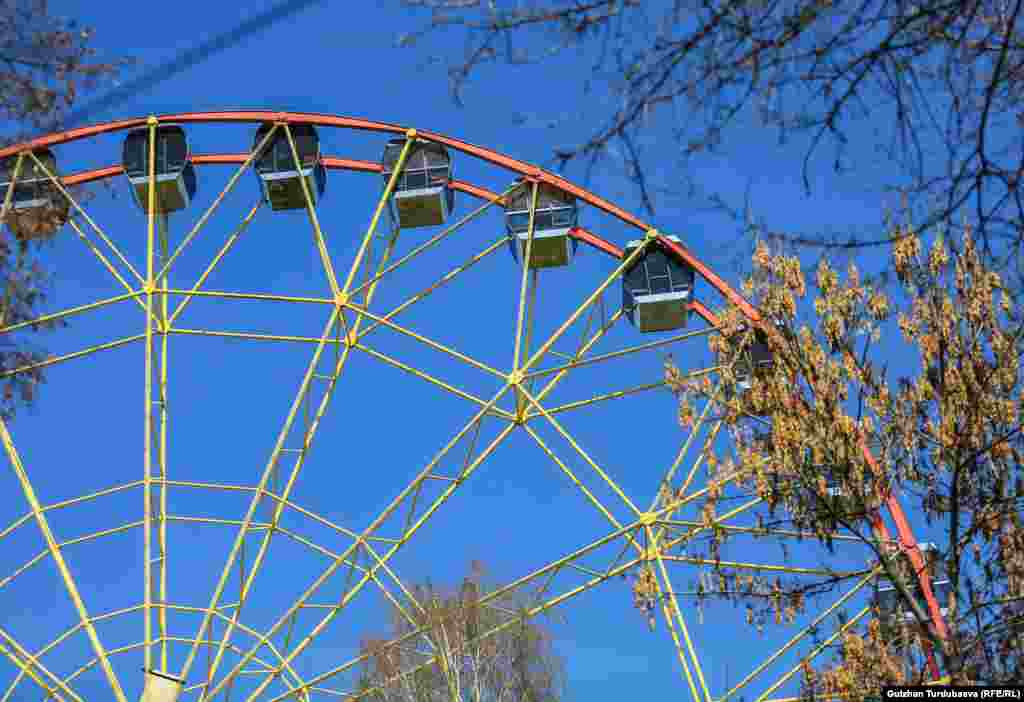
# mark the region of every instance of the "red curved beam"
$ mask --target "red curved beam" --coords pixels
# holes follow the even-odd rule
[[[66,176],[60,178],[61,182],[66,186],[78,185],[114,177],[124,173],[123,166],[110,166],[108,167],[79,173]]]
[[[594,248],[615,258],[621,259],[624,254],[623,250],[600,237],[580,227],[575,227],[570,230],[570,236],[590,245]]]
[[[695,312],[705,320],[709,324],[716,327],[720,324],[720,320],[714,313],[698,300],[693,300],[690,304],[690,309]]]
[[[89,137],[139,126],[146,125],[146,118],[135,118],[74,129],[43,136],[36,139],[0,149],[0,158],[15,155],[22,151],[30,151],[70,142]]]
[[[383,167],[381,163],[362,160],[349,159],[334,157],[322,157],[321,162],[329,169],[345,170],[363,172],[383,173]]]
[[[608,201],[558,176],[525,162],[483,147],[435,132],[417,130],[417,136],[502,167],[523,176],[534,178],[571,194],[590,205],[614,216],[626,223],[646,231],[651,229],[650,225]],[[275,122],[311,124],[317,126],[396,134],[406,133],[408,128],[395,124],[350,117],[313,113],[259,110],[178,113],[158,116],[158,120],[165,123],[252,123]],[[0,159],[23,151],[49,147],[89,137],[146,125],[148,118],[135,118],[88,126],[56,133],[0,149]],[[758,319],[756,312],[739,294],[683,247],[670,247],[680,258],[693,267],[717,290],[734,304],[738,304],[752,320]],[[236,163],[225,155],[221,157],[197,157],[195,163],[201,163],[203,158],[209,158],[208,163]],[[74,182],[88,182],[89,178],[81,173]],[[352,170],[372,170],[367,167]],[[353,165],[367,162],[353,162]]]

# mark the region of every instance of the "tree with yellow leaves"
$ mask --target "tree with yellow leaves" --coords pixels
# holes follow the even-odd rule
[[[807,694],[860,698],[876,695],[882,685],[923,681],[931,675],[922,662],[930,657],[954,682],[1017,683],[1024,681],[1024,493],[1021,360],[1024,332],[998,274],[985,266],[969,233],[956,243],[937,237],[927,248],[911,230],[893,232],[892,263],[901,288],[890,295],[865,283],[854,264],[842,276],[825,261],[816,268],[813,300],[800,261],[758,247],[753,260],[755,273],[745,286],[762,318],[753,324],[736,308],[721,311],[722,333],[710,341],[722,364],[721,385],[706,380],[687,382],[677,368],[668,367],[666,379],[681,399],[680,417],[693,417],[690,404],[699,393],[714,399],[740,439],[736,456],[718,459],[719,470],[764,499],[783,518],[829,545],[837,529],[870,547],[870,564],[880,572],[872,620],[865,630],[844,632],[837,660],[821,669],[805,665],[804,683]],[[944,539],[926,552],[884,536],[881,514],[891,496],[916,518],[941,528]],[[814,587],[777,581],[772,588],[777,622],[803,606],[801,599]],[[919,569],[927,569],[940,615],[937,626],[919,578]],[[739,590],[738,597],[763,598],[764,587]],[[899,373],[895,372],[894,344],[899,344]]]

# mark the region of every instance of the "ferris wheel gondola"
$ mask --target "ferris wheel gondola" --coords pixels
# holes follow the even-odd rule
[[[6,219],[11,231],[21,240],[49,237],[66,224],[69,213],[69,203],[52,179],[60,178],[55,157],[49,149],[40,149],[21,157],[21,165],[19,170],[19,156],[9,156],[0,163],[0,198],[5,198],[13,184],[9,210]]]
[[[307,205],[306,195],[308,191],[311,204],[315,207],[324,196],[326,189],[326,169],[321,161],[319,136],[313,124],[299,124],[277,126],[269,141],[256,158],[255,167],[265,201],[269,203],[273,211],[304,209]],[[256,131],[253,142],[253,151],[257,149],[275,127],[273,123],[268,122],[261,125]],[[294,143],[295,153],[291,150]]]
[[[197,178],[190,158],[191,154],[188,139],[183,127],[175,124],[159,124],[152,129],[155,145],[150,143],[151,127],[143,127],[131,130],[126,136],[123,145],[122,165],[131,185],[134,200],[143,212],[149,214],[149,187],[151,170],[155,177],[156,187],[155,213],[164,214],[178,211],[187,207],[195,196],[197,189]],[[154,164],[150,163],[150,152],[155,154]]]

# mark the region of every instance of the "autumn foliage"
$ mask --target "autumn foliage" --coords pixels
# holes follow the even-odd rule
[[[125,62],[100,60],[92,43],[92,30],[51,14],[46,0],[0,0],[0,145],[7,145],[61,128],[70,109],[83,94],[116,77]],[[18,408],[32,402],[43,379],[41,363],[47,355],[39,346],[35,332],[53,327],[54,323],[30,323],[41,315],[50,276],[39,255],[68,217],[68,204],[61,199],[48,207],[29,210],[6,209],[0,231],[0,416],[10,418]],[[19,172],[24,179],[32,163],[26,155]],[[7,199],[7,187],[0,191],[0,198]]]
[[[889,583],[897,601],[895,613],[876,602],[870,625],[851,628],[839,639],[841,653],[835,661],[807,664],[803,678],[807,694],[861,697],[875,694],[882,685],[926,679],[929,652],[954,681],[974,680],[993,684],[1024,681],[1024,531],[1021,516],[1024,492],[1021,373],[1022,332],[1000,276],[985,265],[969,233],[951,242],[938,237],[926,245],[910,230],[895,231],[891,265],[900,284],[895,293],[868,285],[854,264],[842,275],[823,260],[809,283],[799,261],[758,246],[747,290],[764,319],[754,326],[736,308],[721,311],[722,333],[709,342],[723,365],[719,380],[688,381],[670,364],[666,380],[680,398],[680,420],[686,425],[695,415],[694,402],[701,396],[713,399],[739,439],[737,454],[717,459],[715,472],[761,496],[780,519],[810,532],[831,549],[835,532],[855,536],[868,550],[867,568],[878,568],[879,582]],[[896,496],[913,523],[944,534],[930,567],[948,577],[948,588],[939,588],[947,636],[934,627],[908,553],[880,530],[888,496]],[[751,363],[751,349],[760,342],[771,349],[772,363],[758,366]],[[780,602],[812,586],[778,583]],[[706,509],[716,513],[713,493]]]
[[[0,54],[3,58],[3,66],[0,70],[0,119],[3,123],[0,138],[9,142],[60,128],[69,109],[77,103],[79,97],[115,77],[124,64],[124,60],[106,61],[100,59],[97,50],[92,44],[93,30],[52,14],[47,0],[0,0]]]

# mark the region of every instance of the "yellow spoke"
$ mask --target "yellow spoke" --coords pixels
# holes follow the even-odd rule
[[[656,235],[652,230],[641,246],[639,246],[626,257],[621,262],[616,268],[549,338],[516,372],[521,373],[525,377],[529,370],[544,357],[564,334],[578,319],[626,269],[636,261]]]
[[[188,245],[200,231],[207,221],[218,208],[225,197],[231,192],[242,175],[249,167],[270,140],[277,128],[276,123],[267,133],[256,148],[252,150],[247,158],[231,177],[226,185],[207,209],[171,255],[163,261],[162,266],[156,278],[160,279],[165,277],[176,260]]]
[[[351,288],[371,240],[375,235],[379,220],[402,172],[411,147],[416,138],[416,130],[411,129],[406,132],[406,139],[392,173],[380,197],[366,234],[354,260],[339,296],[341,302],[345,303],[350,296]]]
[[[693,557],[670,555],[663,552],[663,557],[666,562],[675,562],[696,565],[711,565],[716,567],[741,570],[749,570],[761,572],[779,572],[797,575],[813,575],[827,577],[851,577],[864,574],[864,570],[856,571],[837,572],[820,568],[808,568],[770,564],[753,563],[719,560],[711,560]]]
[[[661,483],[664,489],[671,491],[671,485],[676,473],[697,437],[697,430],[688,433],[686,438]],[[679,490],[673,491],[677,495],[684,495],[691,479],[696,473],[704,454],[702,453],[699,460],[694,463],[683,485]],[[698,426],[703,423],[712,403],[708,403],[697,422]],[[709,440],[705,442],[706,447],[712,443],[722,422],[719,420]],[[660,495],[656,495],[652,500],[649,510],[656,508]]]
[[[67,591],[85,628],[93,648],[100,661],[106,678],[118,702],[127,702],[124,693],[107,657],[105,650],[91,621],[74,579],[62,555],[19,456],[4,420],[0,417],[0,436],[14,471],[21,485],[39,528],[48,545],[48,549],[61,576]]]
[[[525,326],[525,332],[522,347],[522,353],[524,354],[529,352],[535,328],[535,319],[536,305],[539,283],[539,273],[536,269],[531,272],[531,276],[527,314],[527,318]],[[525,409],[525,403],[520,396],[517,395],[517,413],[522,413]],[[533,390],[533,380],[528,380],[527,385],[528,389]]]
[[[708,328],[677,335],[670,338],[637,345],[627,348],[583,359],[574,360],[559,366],[532,371],[525,376],[528,378],[537,378],[575,368],[582,367],[625,356],[646,351],[713,333],[718,328]],[[717,367],[692,372],[686,377],[699,377],[718,370]],[[612,318],[616,319],[623,314],[620,308]]]
[[[490,199],[454,224],[447,227],[439,233],[392,263],[351,291],[349,296],[354,297],[365,288],[412,260],[455,232],[487,210],[494,204],[502,201],[523,186],[518,182],[496,198]],[[501,243],[505,242],[508,237],[501,237]]]
[[[746,686],[765,670],[776,660],[796,645],[809,634],[814,631],[829,616],[843,605],[872,580],[878,571],[877,567],[865,576],[852,588],[793,637],[789,641],[767,658],[750,673],[723,695],[719,702],[723,702]],[[770,695],[773,689],[766,692],[764,696]]]
[[[0,334],[12,332],[27,327],[43,324],[111,305],[115,303],[138,297],[141,293],[134,291],[102,300],[53,313],[44,315],[27,321],[0,328]]]
[[[667,625],[673,641],[673,645],[682,668],[693,702],[701,702],[701,698],[694,681],[690,663],[691,661],[699,674],[700,670],[695,659],[688,660],[681,641],[678,628],[678,620],[673,617],[673,607],[678,607],[674,593],[671,592],[671,587],[665,587],[671,594],[671,601],[666,596],[661,584],[656,581],[657,594],[661,602],[662,614]],[[700,679],[703,687],[703,675]],[[705,697],[709,693],[704,689]]]
[[[89,238],[85,234],[79,226],[74,220],[69,220],[68,223],[73,229],[81,240],[86,246],[99,260],[118,282],[130,293],[135,293],[137,292],[118,271],[109,260]],[[144,308],[144,304],[141,299],[135,297],[136,301]]]
[[[489,373],[503,380],[507,380],[507,375],[452,348],[428,338],[369,311],[363,307],[355,305],[350,302],[345,307],[353,310],[357,315],[364,316],[387,327],[416,340],[435,350],[439,351],[464,362],[475,368]]]
[[[605,393],[588,398],[548,408],[548,413],[552,415],[586,407],[602,402],[616,399],[664,387],[664,380],[652,383],[648,383],[621,390]],[[538,411],[526,412],[526,419],[533,419],[541,415]]]
[[[834,643],[841,635],[854,626],[870,611],[870,607],[865,607],[847,621],[827,639],[818,646],[809,654],[802,660],[811,660]],[[755,702],[762,702],[770,695],[802,669],[802,662],[786,673],[757,698]]]
[[[28,675],[33,681],[47,692],[47,698],[52,697],[58,700],[64,700],[53,687],[47,684],[33,668],[38,669],[54,683],[55,687],[61,690],[70,698],[79,702],[83,702],[79,696],[69,689],[67,685],[46,668],[36,658],[32,656],[10,636],[7,632],[0,628],[0,639],[5,643],[0,643],[0,652],[15,664],[21,671],[4,696],[3,700],[8,700],[20,681],[23,675]]]
[[[303,466],[310,446],[316,434],[350,354],[352,345],[347,345],[340,357],[336,359],[334,368],[311,423],[307,423],[302,446],[296,458],[282,494],[282,499],[287,500]],[[224,652],[224,644],[229,641],[234,629],[233,625],[240,615],[241,607],[244,603],[263,562],[276,526],[279,522],[285,505],[279,501],[275,506],[271,521],[271,528],[265,533],[253,562],[250,574],[244,581],[241,588],[239,605],[221,640],[217,653],[207,675],[209,684],[218,669]],[[397,230],[391,238],[379,267],[385,266],[397,240]],[[365,304],[370,305],[377,288],[376,282],[367,289],[365,296]],[[317,353],[323,349],[330,332],[330,327],[325,332]],[[352,337],[358,332],[362,319],[358,319],[351,332]],[[308,387],[301,391],[302,395],[308,398]],[[297,156],[292,144],[293,154]],[[333,277],[333,269],[329,272]]]
[[[721,429],[724,424],[722,420],[718,420],[710,433],[710,435],[705,442],[705,446],[691,468],[679,490],[681,493],[685,493],[692,483],[700,467],[707,457],[712,445]],[[706,410],[710,407],[711,403],[708,403]],[[702,414],[702,422],[704,418]]]
[[[620,307],[603,326],[599,329],[581,346],[577,352],[574,361],[582,358],[611,328],[621,317],[624,313]],[[536,396],[538,402],[542,402],[568,374],[571,368],[563,368],[546,384]],[[531,383],[533,379],[532,374],[527,374],[524,378]]]
[[[316,337],[243,332],[230,332],[205,329],[171,328],[168,333],[175,334],[198,336],[205,336],[217,338],[225,338],[260,341],[293,342],[307,344],[320,344],[320,339]],[[339,342],[331,339],[325,343],[330,346],[344,345],[344,340]]]
[[[445,382],[374,349],[365,346],[357,343],[354,347],[374,358],[437,386],[451,394],[474,403],[485,408],[489,404],[483,399],[472,394],[461,390]],[[491,411],[494,415],[510,421],[515,421],[515,417],[505,410],[495,407]]]
[[[94,221],[65,187],[61,181],[33,152],[29,152],[29,156],[34,160],[36,165],[49,179],[53,184],[103,241],[140,284],[145,284],[145,280],[141,275],[131,264],[120,250]],[[81,237],[86,238],[73,221],[73,219],[67,220],[75,227]]]
[[[693,646],[692,641],[675,592],[672,587],[657,538],[650,526],[646,526],[645,530],[655,559],[657,563],[661,580],[668,595],[667,602],[663,599],[663,611],[666,621],[670,625],[677,650],[679,650],[679,641],[673,623],[677,625],[682,632],[684,642],[706,702],[711,702],[711,698],[699,660]],[[690,688],[695,702],[699,700],[689,669],[685,664],[685,660],[680,649],[680,659],[684,662],[684,667]]]
[[[389,321],[412,305],[424,299],[442,286],[449,283],[472,266],[504,245],[506,239],[503,237],[464,263],[448,272],[443,277],[420,292],[412,296],[381,318]],[[360,340],[381,326],[382,322],[375,322],[360,332],[357,338]]]
[[[0,378],[7,377],[32,370],[51,366],[88,355],[95,352],[116,348],[146,338],[144,333],[131,336],[93,346],[79,351],[57,356],[41,361],[0,372]]]
[[[757,536],[774,536],[802,540],[815,539],[819,537],[814,532],[803,532],[792,530],[786,530],[767,527],[745,527],[733,525],[720,525],[722,530],[735,533],[745,533]],[[690,520],[673,519],[663,521],[667,525],[687,527],[696,527],[703,526],[701,522]],[[862,545],[864,540],[859,537],[835,533],[830,535],[833,540],[855,542]]]
[[[534,329],[537,292],[539,284],[539,280],[538,271],[535,269],[531,271],[531,277],[528,295],[529,297],[526,314],[525,329],[522,342],[521,353],[523,354],[528,353],[530,346]],[[517,392],[516,399],[516,411],[519,416],[523,416],[526,408],[526,403],[521,394]],[[530,389],[532,389],[532,381],[525,381]]]
[[[169,325],[173,324],[195,296],[199,294],[200,289],[206,280],[223,258],[230,250],[246,230],[262,204],[261,198],[250,210],[242,222],[229,237],[193,286],[190,291],[168,290],[168,294],[185,294],[186,296],[171,315],[168,322]]]
[[[309,188],[309,184],[305,177],[300,177],[299,181],[303,192],[307,213],[313,228],[315,241],[328,282],[335,299],[339,296],[341,291],[337,279],[329,254]],[[283,126],[293,158],[293,164],[297,172],[302,173],[302,166],[292,132],[288,124],[284,122]]]
[[[524,388],[520,385],[519,389],[528,401],[555,429],[562,437],[579,455],[602,479],[620,498],[636,516],[642,513],[623,491],[619,485],[587,454],[578,443],[544,407]]]
[[[705,404],[704,409],[693,427],[676,460],[670,468],[663,482],[665,489],[672,491],[671,484],[683,456],[687,454],[693,441],[697,438],[698,433],[713,405],[710,401]],[[706,457],[723,425],[723,420],[718,420],[704,443],[704,446],[676,494],[685,495]],[[658,539],[663,538],[667,529],[665,524],[659,524],[656,533]],[[669,514],[669,518],[675,515],[675,510]]]
[[[570,480],[584,495],[605,517],[617,530],[623,527],[601,501],[586,487],[563,461],[556,455],[530,426],[524,424],[523,428],[527,432],[550,459],[567,475]],[[626,538],[638,551],[642,551],[642,547],[627,533]]]
[[[169,289],[165,292],[171,295],[183,295],[191,297],[207,297],[225,299],[267,301],[318,304],[336,306],[336,301],[329,298],[325,298],[294,296],[266,293],[246,293],[226,291],[212,291]]]

